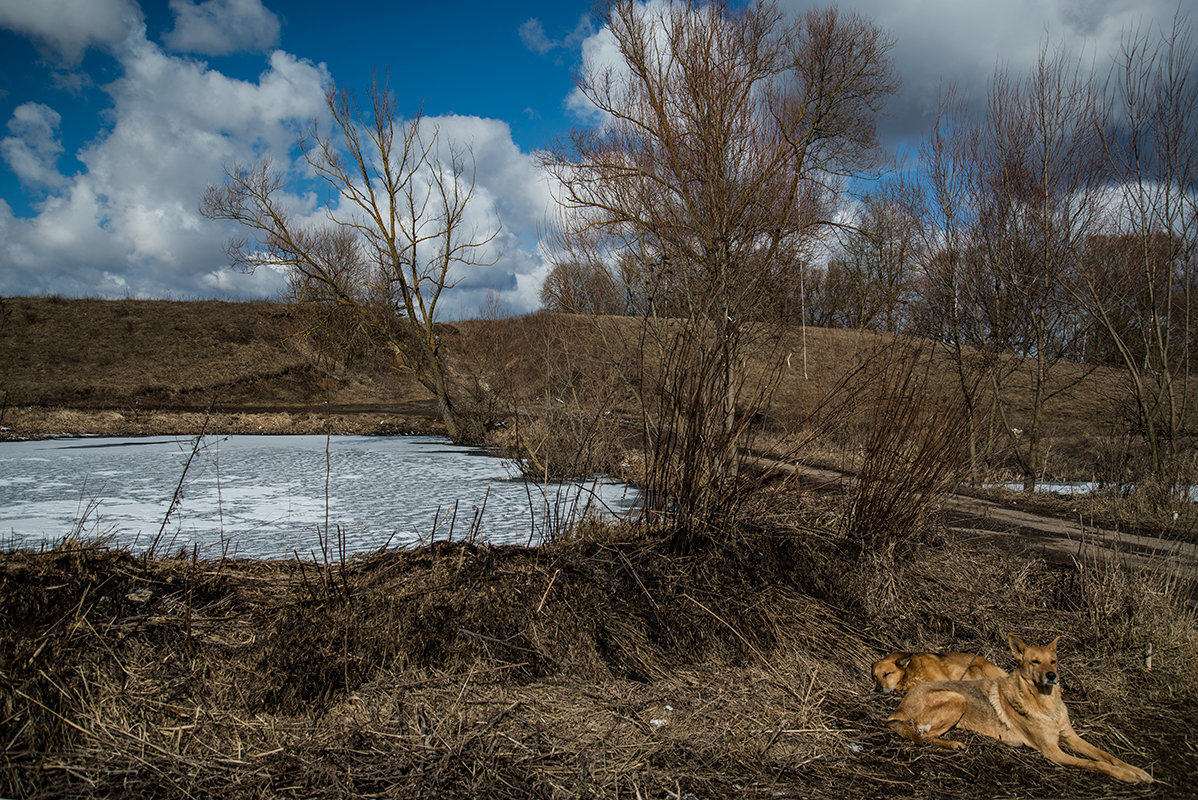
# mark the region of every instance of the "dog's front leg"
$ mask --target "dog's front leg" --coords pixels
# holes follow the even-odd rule
[[[1034,744],[1044,756],[1055,763],[1065,766],[1071,766],[1103,772],[1113,777],[1126,782],[1152,782],[1152,778],[1145,772],[1122,762],[1117,763],[1078,757],[1065,753],[1055,739],[1051,741],[1038,740]]]
[[[1076,753],[1085,757],[1110,764],[1130,771],[1136,775],[1138,780],[1142,782],[1152,782],[1151,776],[1143,770],[1127,763],[1085,740],[1072,729],[1071,725],[1067,723],[1065,728],[1061,732],[1061,739],[1066,746]]]

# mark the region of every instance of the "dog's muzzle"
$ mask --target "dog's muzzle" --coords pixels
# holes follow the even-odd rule
[[[892,693],[896,690],[884,687],[880,685],[875,685],[874,692],[887,694]]]

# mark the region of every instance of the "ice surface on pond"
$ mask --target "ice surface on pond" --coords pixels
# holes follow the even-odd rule
[[[258,557],[319,556],[327,519],[331,553],[335,558],[339,526],[348,554],[427,540],[434,531],[437,540],[464,538],[479,510],[481,538],[496,544],[538,543],[544,534],[547,507],[549,522],[586,506],[623,515],[636,504],[636,491],[612,482],[542,487],[524,482],[509,462],[432,437],[284,436],[208,436],[185,472],[180,502],[162,527],[194,442],[194,437],[92,438],[0,443],[0,535],[8,546],[27,547],[58,541],[80,524],[83,536],[105,536],[140,553],[151,545],[163,529],[157,552],[172,553],[199,545],[201,557]]]
[[[1084,495],[1092,493],[1098,490],[1099,484],[1092,481],[1079,481],[1077,482],[1037,482],[1034,488],[1035,492],[1048,492],[1063,495]],[[1002,484],[1003,488],[1013,491],[1022,491],[1024,487],[1023,482],[1010,482]]]

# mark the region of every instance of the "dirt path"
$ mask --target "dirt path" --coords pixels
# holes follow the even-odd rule
[[[1198,545],[1104,528],[1083,523],[1082,519],[1070,520],[1010,508],[988,500],[958,494],[950,496],[942,506],[948,513],[951,527],[956,531],[1006,539],[1017,537],[1042,552],[1047,561],[1069,563],[1084,556],[1087,545],[1097,544],[1120,551],[1137,561],[1150,564],[1198,565]]]
[[[1041,552],[1045,559],[1054,563],[1070,563],[1085,555],[1086,546],[1097,544],[1123,553],[1139,563],[1177,567],[1198,567],[1198,544],[1124,532],[1083,523],[1082,519],[1067,519],[1011,508],[993,501],[961,494],[953,494],[942,505],[947,514],[950,527],[959,533],[996,539],[1012,546],[1030,547]],[[842,488],[854,479],[851,475],[823,468],[758,459],[760,466],[798,476],[799,484],[818,491]]]

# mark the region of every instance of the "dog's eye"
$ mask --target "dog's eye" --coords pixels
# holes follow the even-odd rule
[[[1039,659],[1032,659],[1031,663],[1037,665],[1041,663]]]

